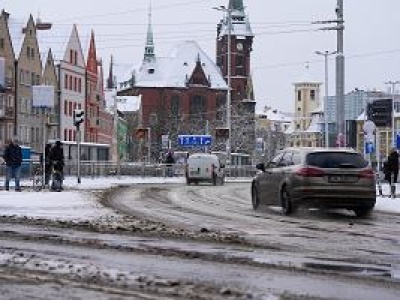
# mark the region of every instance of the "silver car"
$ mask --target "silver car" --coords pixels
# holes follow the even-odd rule
[[[258,163],[257,167],[261,172],[254,177],[251,187],[252,205],[256,211],[260,204],[269,205],[280,205],[284,214],[288,215],[295,211],[297,207],[301,206],[323,208],[342,208],[353,210],[358,217],[366,216],[372,211],[376,202],[375,172],[370,168],[367,161],[357,152],[351,149],[333,148],[286,148],[276,156],[266,165]]]

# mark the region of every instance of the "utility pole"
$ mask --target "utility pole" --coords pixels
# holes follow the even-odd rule
[[[392,101],[392,121],[391,119],[392,127],[392,143],[393,147],[396,147],[396,135],[395,116],[395,111],[396,113],[395,104],[395,86],[398,84],[400,84],[400,81],[388,81],[384,83],[390,85],[391,85]]]
[[[325,131],[324,129],[325,135],[325,144],[324,142],[325,147],[329,147],[329,132],[328,111],[328,98],[329,94],[328,81],[328,56],[331,55],[336,54],[336,51],[327,51],[327,50],[323,52],[319,51],[314,52],[318,55],[322,55],[324,56],[325,68],[325,90],[324,111],[324,123]]]
[[[330,24],[335,23],[337,26],[321,28],[320,30],[327,30],[331,31],[333,30],[337,32],[336,71],[336,112],[337,134],[337,146],[345,146],[346,138],[345,136],[346,132],[345,116],[344,101],[345,79],[345,68],[344,45],[344,15],[343,0],[337,0],[337,5],[335,10],[337,17],[335,20],[331,20],[314,22],[313,24]]]

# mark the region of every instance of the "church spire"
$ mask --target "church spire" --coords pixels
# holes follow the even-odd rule
[[[111,54],[111,58],[109,70],[109,75],[107,81],[107,89],[112,89],[116,86],[114,86],[113,65],[114,65],[113,61],[113,57]]]
[[[244,11],[244,9],[243,0],[230,0],[229,3],[229,9],[240,11]]]
[[[155,56],[154,47],[153,33],[152,24],[152,11],[151,0],[150,2],[149,12],[148,19],[148,23],[147,36],[145,50],[144,57],[144,61],[149,61],[154,60]]]

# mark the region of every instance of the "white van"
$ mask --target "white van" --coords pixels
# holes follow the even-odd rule
[[[190,185],[192,182],[196,184],[200,182],[209,182],[215,185],[219,184],[224,185],[224,165],[222,165],[218,158],[215,154],[201,153],[194,153],[196,154],[191,154],[187,160],[186,171],[186,179],[187,185]]]

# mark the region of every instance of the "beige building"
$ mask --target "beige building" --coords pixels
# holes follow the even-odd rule
[[[321,134],[320,130],[316,125],[318,122],[316,118],[320,115],[321,108],[320,105],[320,95],[321,83],[310,79],[308,67],[307,67],[305,76],[298,82],[294,83],[295,93],[295,106],[294,119],[291,127],[287,132],[289,135],[287,146],[300,147],[321,146]],[[312,128],[309,127],[313,124]]]

